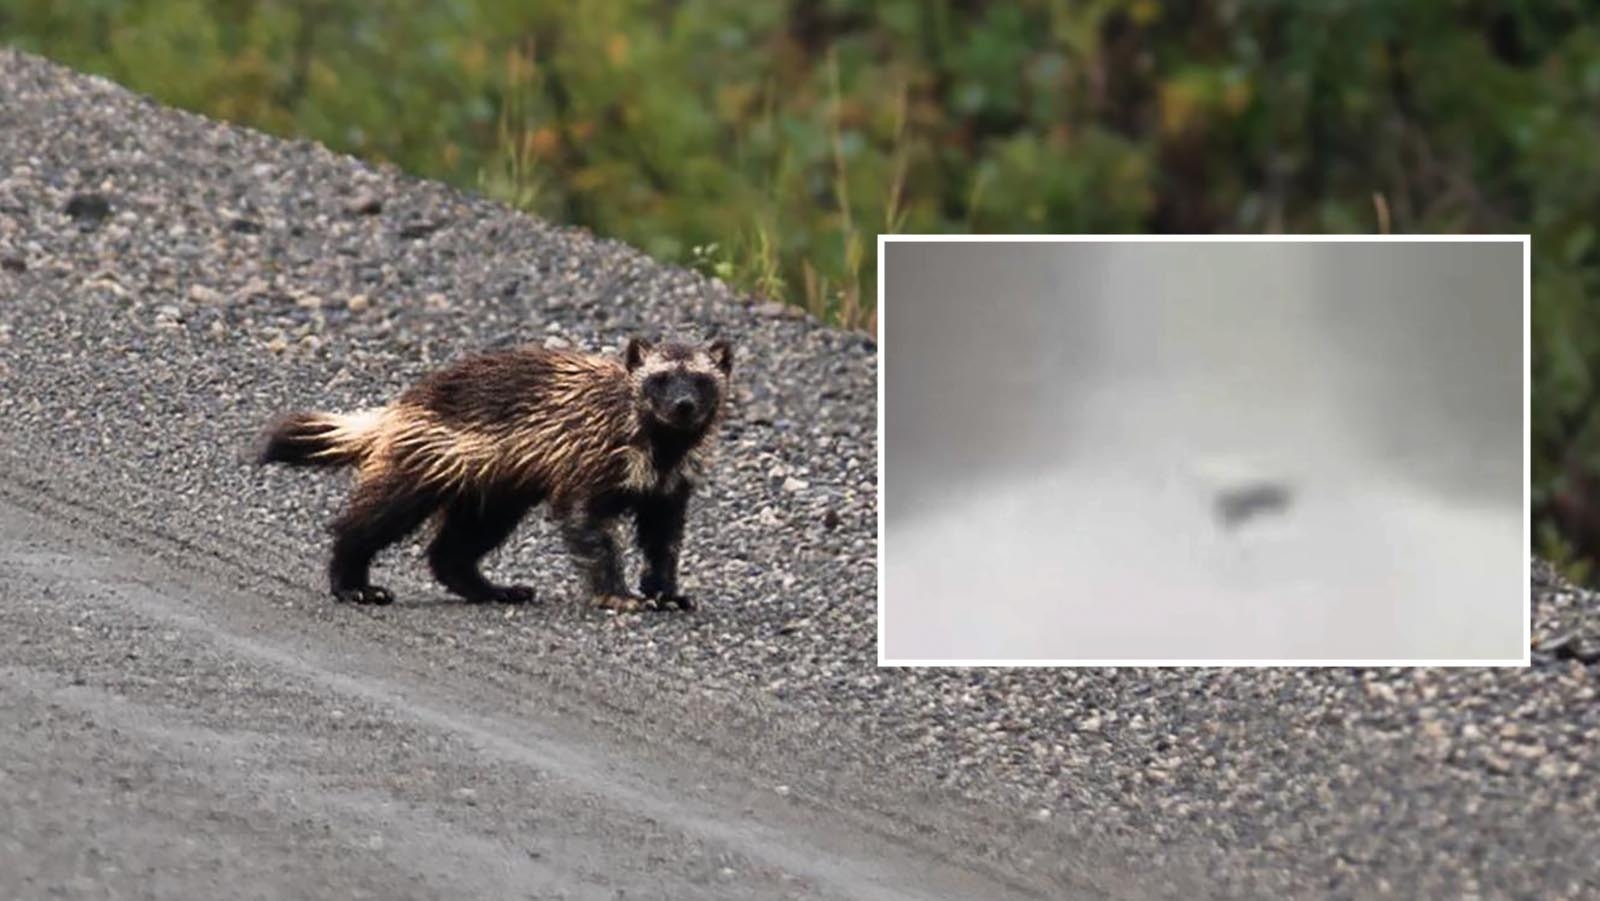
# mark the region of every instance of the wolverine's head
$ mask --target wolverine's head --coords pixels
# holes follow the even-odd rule
[[[720,413],[732,366],[732,349],[728,342],[719,339],[702,346],[665,342],[657,344],[635,337],[628,342],[625,352],[625,363],[637,389],[641,413],[652,425],[686,433],[700,432],[709,427]]]

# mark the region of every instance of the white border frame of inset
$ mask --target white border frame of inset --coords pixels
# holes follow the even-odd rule
[[[877,469],[877,570],[876,574],[877,658],[878,667],[1242,667],[1249,668],[1282,667],[1529,667],[1531,656],[1531,234],[1464,235],[1127,235],[1103,234],[1043,235],[879,235],[877,252]],[[888,659],[885,654],[885,529],[884,498],[885,468],[884,421],[885,326],[888,319],[884,298],[885,250],[892,243],[1474,243],[1520,243],[1522,250],[1523,326],[1523,541],[1523,586],[1530,590],[1524,595],[1522,657],[1504,659],[1433,659],[1411,660],[1377,659],[1018,659]]]

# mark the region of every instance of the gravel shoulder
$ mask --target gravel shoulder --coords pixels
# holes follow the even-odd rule
[[[258,886],[261,895],[424,896],[512,887],[547,896],[1001,897],[1594,896],[1600,884],[1587,862],[1600,857],[1600,669],[1567,634],[1594,637],[1600,600],[1535,573],[1533,667],[1501,670],[881,670],[875,667],[875,347],[864,337],[825,329],[609,242],[336,155],[188,116],[26,55],[0,50],[0,471],[0,718],[0,802],[21,814],[0,827],[3,892],[210,897],[217,885]],[[522,339],[611,347],[633,332],[729,336],[740,350],[739,393],[711,490],[691,515],[685,581],[704,603],[694,615],[618,618],[581,608],[548,527],[530,523],[493,565],[546,589],[540,603],[519,611],[454,604],[425,579],[413,547],[379,561],[401,602],[379,611],[332,606],[321,594],[322,526],[338,506],[342,481],[251,469],[243,457],[264,418],[294,406],[345,408],[380,402],[441,360]]]

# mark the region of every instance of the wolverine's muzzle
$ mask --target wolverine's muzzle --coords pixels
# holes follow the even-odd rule
[[[703,417],[700,406],[695,398],[690,396],[681,396],[674,400],[670,408],[671,422],[681,427],[691,427],[699,424]]]

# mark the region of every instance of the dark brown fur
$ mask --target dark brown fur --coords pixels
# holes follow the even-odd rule
[[[614,528],[617,518],[631,513],[647,566],[639,588],[646,598],[689,607],[677,586],[677,558],[688,501],[703,467],[705,446],[721,418],[731,366],[731,348],[723,341],[700,347],[633,340],[622,359],[529,347],[472,357],[429,375],[384,408],[350,414],[290,413],[269,426],[258,461],[304,466],[355,466],[358,477],[346,510],[332,527],[335,538],[329,580],[336,599],[387,604],[391,593],[369,583],[370,562],[379,551],[405,537],[433,515],[440,522],[428,554],[433,573],[447,588],[471,600],[526,601],[533,593],[525,586],[494,586],[477,569],[481,558],[503,542],[530,509],[547,502],[586,578],[587,588],[598,604],[631,609],[642,601],[624,586]]]

